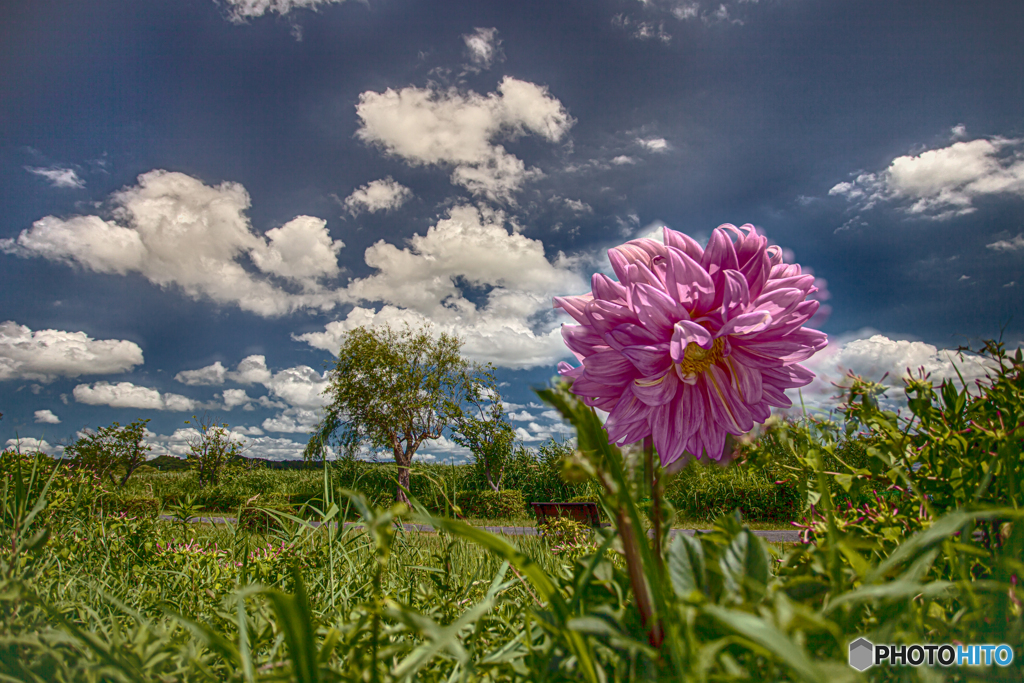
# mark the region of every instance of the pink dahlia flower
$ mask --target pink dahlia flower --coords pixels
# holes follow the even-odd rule
[[[573,381],[572,390],[586,404],[610,413],[605,425],[610,442],[626,445],[651,436],[664,467],[693,456],[721,460],[727,434],[743,435],[770,416],[770,406],[791,407],[784,389],[809,385],[815,374],[798,364],[826,345],[826,334],[803,326],[817,312],[820,302],[806,298],[817,291],[812,275],[802,273],[799,265],[783,263],[781,247],[772,246],[750,224],[740,228],[727,224],[715,229],[706,250],[688,236],[665,227],[663,244],[651,239],[636,239],[607,252],[618,281],[600,273],[592,276],[592,292],[581,296],[556,297],[553,302],[581,324],[562,326],[563,339],[583,366],[559,363],[559,373]]]

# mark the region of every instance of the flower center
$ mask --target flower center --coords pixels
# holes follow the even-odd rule
[[[711,349],[705,349],[695,343],[687,344],[683,359],[678,365],[680,372],[683,376],[700,374],[706,371],[708,367],[722,359],[722,351],[724,344],[724,338],[715,338],[713,342]]]

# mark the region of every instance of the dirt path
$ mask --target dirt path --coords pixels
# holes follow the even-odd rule
[[[770,542],[799,543],[799,532],[795,530],[753,530],[754,534]],[[534,536],[539,534],[535,526],[484,526],[478,527],[490,532],[510,536]],[[234,524],[238,521],[234,517],[220,516],[202,516],[194,519],[193,523],[225,524],[229,523]],[[436,530],[429,525],[411,524],[403,524],[405,531],[412,531],[432,533]],[[699,530],[688,529],[673,529],[670,533],[674,535],[682,533],[692,536]],[[174,521],[174,517],[169,515],[161,515],[160,519],[164,521]],[[360,524],[353,522],[346,522],[345,527],[359,527]],[[307,522],[314,527],[318,527],[322,524],[316,520]],[[705,532],[710,530],[700,530]]]

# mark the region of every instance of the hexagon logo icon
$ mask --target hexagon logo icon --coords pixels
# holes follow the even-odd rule
[[[874,653],[874,648],[873,643],[862,637],[850,643],[849,648],[849,665],[855,669],[862,672],[873,665]]]

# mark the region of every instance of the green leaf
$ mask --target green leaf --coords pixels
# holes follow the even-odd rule
[[[285,636],[285,640],[292,663],[292,674],[299,683],[317,683],[319,679],[318,656],[315,638],[315,628],[312,615],[301,574],[297,566],[292,565],[292,576],[295,587],[295,593],[290,595],[274,589],[267,589],[262,592],[270,601],[278,618],[279,625]]]
[[[946,581],[936,581],[925,584],[915,581],[906,581],[901,580],[880,584],[866,585],[838,597],[830,601],[823,614],[829,614],[842,605],[881,601],[885,602],[904,601],[920,596],[930,599],[945,595],[955,588],[957,584]]]
[[[735,594],[742,595],[753,603],[760,602],[764,596],[770,575],[769,556],[760,539],[745,527],[731,541],[720,558],[720,563],[726,588]]]
[[[875,568],[865,579],[865,583],[873,583],[886,577],[895,569],[916,559],[964,528],[971,521],[985,521],[993,519],[1024,519],[1024,509],[1020,510],[1003,508],[986,511],[956,511],[943,516],[927,529],[914,535],[908,540],[899,545],[893,553]]]
[[[471,541],[486,548],[508,562],[528,578],[542,599],[548,603],[549,608],[557,619],[556,623],[577,659],[584,678],[590,683],[598,683],[598,675],[591,648],[581,634],[572,630],[567,625],[571,617],[568,605],[552,580],[534,560],[520,551],[514,546],[498,536],[456,520],[433,517],[414,500],[415,505],[424,521],[437,529],[443,530]]]
[[[791,669],[803,680],[812,683],[819,682],[823,683],[827,680],[808,658],[803,649],[769,622],[748,613],[724,608],[716,605],[707,604],[701,607],[703,612],[740,637],[758,646]]]
[[[682,599],[686,599],[695,591],[706,592],[705,559],[702,545],[698,539],[684,534],[678,534],[674,539],[669,547],[667,561],[669,573],[676,594]]]

